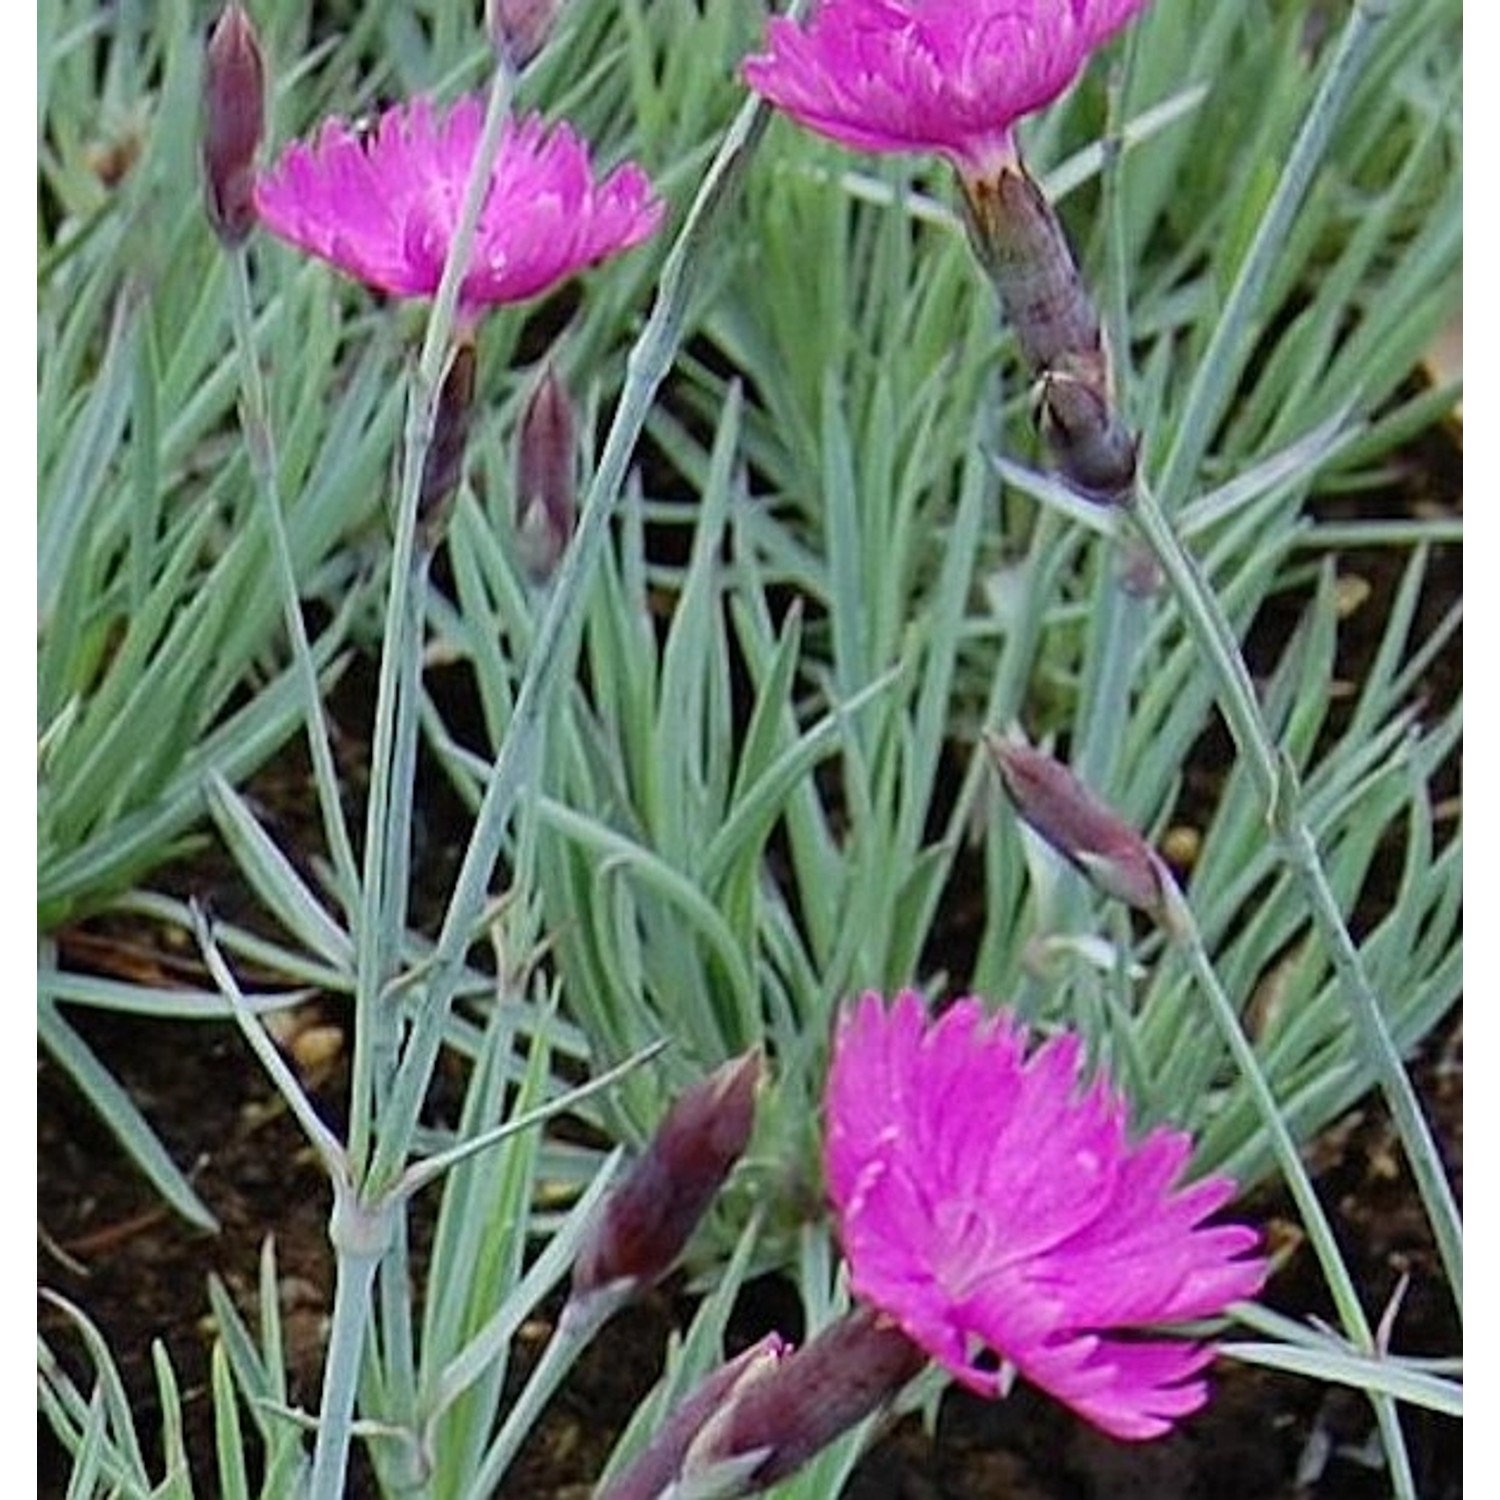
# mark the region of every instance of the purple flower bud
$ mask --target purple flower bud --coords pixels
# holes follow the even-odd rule
[[[1136,442],[1121,420],[1114,401],[1110,363],[1099,319],[1054,210],[1017,156],[990,175],[960,173],[968,229],[975,252],[994,285],[1017,336],[1026,363],[1037,379],[1038,424],[1065,477],[1084,497],[1106,504],[1127,502],[1136,476]]]
[[[765,1455],[743,1475],[733,1494],[755,1494],[795,1472],[826,1445],[883,1405],[923,1369],[929,1358],[893,1321],[869,1306],[859,1306],[816,1336],[808,1345],[736,1385],[718,1412],[705,1422],[683,1461],[683,1475],[698,1477],[756,1452]]]
[[[1102,890],[1161,920],[1165,920],[1167,874],[1157,854],[1139,833],[1094,796],[1065,766],[1040,752],[987,735],[984,743],[994,759],[1008,793],[1024,821]]]
[[[550,362],[527,402],[521,418],[517,440],[515,492],[518,548],[523,565],[534,582],[543,583],[551,576],[573,533],[577,509],[576,446],[572,406],[565,388]]]
[[[425,459],[418,503],[418,515],[425,545],[433,548],[441,537],[449,513],[451,496],[460,482],[472,417],[476,379],[476,349],[471,336],[460,336],[445,374],[436,407],[431,442]]]
[[[668,1112],[645,1153],[603,1203],[574,1264],[570,1302],[575,1305],[600,1292],[633,1292],[653,1284],[669,1271],[749,1141],[754,1121],[755,1093],[761,1066],[757,1049],[732,1060],[683,1094]]]
[[[206,209],[215,232],[227,247],[239,246],[247,238],[255,222],[255,156],[265,130],[264,61],[253,25],[239,2],[225,7],[207,45],[203,78],[203,113],[201,153],[206,186]]]
[[[524,68],[544,47],[567,0],[491,0],[489,19],[490,31],[494,44],[514,69]]]
[[[766,1377],[789,1351],[779,1335],[772,1333],[711,1373],[674,1409],[645,1449],[622,1472],[598,1488],[593,1500],[655,1500],[681,1473],[687,1451],[707,1422],[742,1390]]]
[[[1064,476],[1081,497],[1103,505],[1128,504],[1135,481],[1138,444],[1125,426],[1106,391],[1106,384],[1059,369],[1043,371],[1038,381],[1035,406],[1038,426]]]

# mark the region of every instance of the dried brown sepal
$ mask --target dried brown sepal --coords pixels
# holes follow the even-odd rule
[[[1072,488],[1083,497],[1104,505],[1128,504],[1135,484],[1138,445],[1100,386],[1058,369],[1043,372],[1036,388],[1036,423],[1058,466]]]
[[[254,27],[242,5],[233,2],[225,8],[213,30],[206,50],[203,76],[201,153],[206,191],[206,211],[215,232],[227,247],[242,245],[255,224],[255,159],[265,128],[265,85],[263,56]]]

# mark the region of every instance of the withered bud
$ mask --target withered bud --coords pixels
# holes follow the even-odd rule
[[[1130,501],[1136,475],[1137,441],[1123,423],[1102,387],[1060,370],[1048,370],[1039,377],[1036,394],[1036,419],[1040,430],[1065,478],[1079,495],[1104,505],[1123,505]]]
[[[255,224],[255,157],[265,130],[265,88],[263,59],[255,29],[242,5],[233,2],[224,9],[209,39],[204,63],[201,155],[206,187],[206,210],[215,232],[227,247],[242,245]]]
[[[456,344],[439,392],[431,441],[424,463],[417,512],[424,544],[435,548],[446,526],[451,498],[461,480],[466,449],[472,421],[477,367],[476,349],[471,335],[461,334]]]
[[[1101,890],[1162,921],[1166,918],[1169,875],[1159,857],[1139,832],[1097,799],[1065,766],[1039,751],[986,734],[985,743],[998,768],[1004,786],[1022,819]]]
[[[523,69],[544,47],[567,0],[490,0],[489,13],[490,34],[494,44],[513,69]]]
[[[1024,360],[1037,382],[1038,425],[1065,478],[1083,497],[1105,504],[1127,503],[1134,484],[1137,446],[1116,409],[1110,361],[1100,321],[1055,211],[1018,158],[991,177],[960,176],[967,228],[974,251],[992,282],[1016,334]]]
[[[683,1476],[697,1478],[723,1469],[747,1455],[763,1454],[762,1458],[739,1477],[735,1487],[713,1493],[746,1495],[760,1492],[792,1474],[829,1443],[890,1400],[927,1365],[928,1357],[899,1327],[873,1308],[858,1306],[803,1347],[736,1386],[717,1412],[704,1423],[683,1461]]]
[[[577,1304],[597,1293],[641,1290],[663,1277],[672,1267],[749,1141],[754,1121],[755,1095],[761,1067],[759,1050],[753,1050],[725,1064],[680,1096],[663,1120],[646,1151],[602,1204],[584,1240],[574,1267],[570,1302]]]
[[[712,1372],[677,1405],[649,1443],[623,1471],[597,1488],[593,1500],[655,1500],[681,1475],[687,1451],[705,1425],[742,1390],[772,1372],[789,1351],[779,1335],[772,1333]]]
[[[542,584],[551,576],[573,533],[577,508],[577,455],[573,409],[567,391],[550,362],[527,401],[521,418],[516,445],[515,507],[517,543],[520,560],[533,581]]]

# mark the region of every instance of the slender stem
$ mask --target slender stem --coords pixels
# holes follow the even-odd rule
[[[366,1243],[355,1245],[337,1231],[341,1214],[360,1213],[351,1187],[336,1180],[334,1221],[329,1230],[336,1247],[336,1288],[324,1368],[318,1428],[308,1500],[343,1500],[358,1378],[370,1307],[372,1283],[385,1248],[377,1236],[370,1236]]]
[[[1377,1357],[1380,1351],[1338,1247],[1334,1233],[1271,1088],[1208,955],[1189,904],[1170,876],[1166,877],[1167,928],[1189,965],[1209,1003],[1209,1008],[1243,1079],[1248,1085],[1287,1186],[1298,1209],[1348,1338],[1360,1351]],[[1370,1393],[1393,1472],[1392,1477],[1398,1495],[1414,1494],[1410,1466],[1392,1397]]]
[[[371,755],[371,777],[357,939],[354,1050],[350,1091],[349,1180],[335,1179],[335,1214],[329,1233],[337,1254],[337,1286],[310,1500],[337,1500],[343,1493],[358,1372],[370,1312],[373,1277],[393,1245],[395,1217],[406,1211],[395,1195],[359,1197],[367,1188],[367,1165],[397,1052],[399,1008],[387,990],[404,925],[422,633],[429,555],[416,549],[420,490],[432,439],[444,363],[449,356],[459,293],[507,121],[511,76],[503,65],[493,75],[484,126],[409,395]],[[398,1327],[392,1375],[400,1391],[415,1390],[414,1352]],[[387,1271],[399,1270],[404,1256],[398,1249]],[[409,1128],[400,1142],[403,1157],[411,1139]]]
[[[416,559],[418,506],[422,479],[431,442],[443,368],[450,350],[460,290],[507,121],[512,79],[503,64],[493,73],[483,130],[409,395],[373,736],[356,981],[356,1018],[350,1093],[350,1152],[357,1176],[362,1176],[372,1151],[376,1100],[383,1097],[397,1051],[398,1010],[386,994],[398,934],[388,929],[393,893],[386,888],[393,858],[400,867],[403,851],[387,851],[388,842],[403,835],[392,817],[392,782],[396,767],[403,678],[411,682],[410,663],[419,655],[427,571]],[[403,712],[414,717],[420,709],[415,692]]]
[[[1360,956],[1329,884],[1305,813],[1294,770],[1278,753],[1233,633],[1212,589],[1145,484],[1140,483],[1131,511],[1164,571],[1218,686],[1219,703],[1239,753],[1251,768],[1289,867],[1305,893],[1315,926],[1335,965],[1367,1060],[1381,1088],[1403,1142],[1457,1306],[1462,1309],[1462,1228],[1457,1206],[1442,1170],[1442,1159]]]
[[[1208,580],[1157,502],[1148,484],[1142,478],[1138,481],[1130,512],[1167,578],[1190,629],[1217,679],[1220,706],[1241,757],[1248,761],[1260,795],[1271,806],[1280,792],[1280,768],[1275,747],[1262,720],[1258,697],[1234,633]]]
[[[338,880],[340,898],[348,913],[353,911],[359,885],[358,870],[342,808],[321,691],[301,609],[295,566],[284,519],[267,397],[256,351],[246,253],[241,247],[228,254],[232,315],[241,368],[241,420],[251,467],[266,519],[298,681],[302,691],[306,732],[324,830]]]
[[[426,1003],[413,1028],[390,1102],[394,1128],[383,1130],[371,1172],[377,1182],[398,1176],[436,1058],[443,1028],[469,942],[488,897],[488,886],[511,816],[524,789],[534,784],[545,720],[557,686],[571,669],[576,629],[591,578],[608,536],[608,521],[657,390],[675,358],[689,301],[717,214],[734,191],[764,127],[767,112],[758,99],[750,99],[732,123],[663,268],[656,304],[627,362],[626,379],[617,410],[578,519],[577,530],[563,558],[533,640],[507,732],[496,757],[435,948]]]
[[[1463,1245],[1461,1216],[1442,1166],[1442,1159],[1418,1097],[1364,970],[1363,962],[1344,921],[1309,827],[1300,814],[1300,806],[1285,798],[1282,808],[1288,817],[1282,840],[1289,862],[1311,900],[1314,916],[1350,1001],[1363,1050],[1375,1069],[1407,1154],[1420,1195],[1433,1228],[1436,1243],[1458,1312],[1462,1314]]]

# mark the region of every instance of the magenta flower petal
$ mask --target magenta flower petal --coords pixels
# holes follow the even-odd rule
[[[931,151],[946,155],[961,168],[982,172],[997,159],[1010,158],[1012,126],[1022,116],[1049,103],[1069,86],[1091,53],[1145,6],[1146,0],[821,0],[805,27],[783,17],[770,22],[766,53],[746,60],[743,73],[750,86],[807,127],[854,149],[882,152]]]
[[[826,1097],[825,1172],[855,1293],[886,1313],[965,1385],[987,1395],[1001,1391],[1012,1367],[1108,1433],[1131,1440],[1155,1436],[1206,1400],[1206,1384],[1197,1377],[1214,1351],[1183,1342],[1143,1340],[1138,1329],[1211,1314],[1259,1290],[1267,1272],[1251,1228],[1203,1222],[1233,1195],[1235,1185],[1224,1177],[1177,1185],[1191,1153],[1187,1135],[1164,1128],[1130,1142],[1124,1100],[1102,1079],[1084,1086],[1082,1043],[1073,1035],[1054,1037],[1027,1056],[1027,1031],[1004,1015],[988,1018],[978,1000],[966,998],[930,1022],[918,996],[906,991],[891,1004],[870,993],[848,1009],[838,1028]]]
[[[338,120],[325,121],[312,143],[294,143],[256,185],[256,203],[261,222],[273,233],[377,289],[399,296],[423,297],[435,294],[460,213],[467,180],[480,140],[484,106],[471,95],[441,114],[423,97],[388,110],[364,139]],[[643,171],[627,163],[596,183],[586,148],[565,123],[549,130],[534,116],[507,124],[459,300],[467,311],[532,297],[579,270],[641,242],[657,228],[663,211]]]

